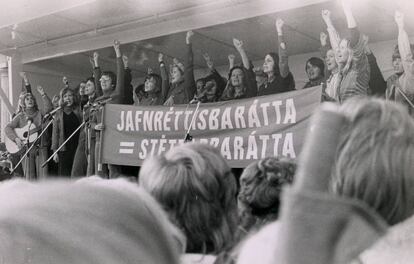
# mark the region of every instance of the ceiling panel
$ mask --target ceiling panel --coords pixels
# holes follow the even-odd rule
[[[227,56],[231,53],[238,55],[232,44],[233,37],[243,40],[245,48],[251,60],[261,60],[268,51],[277,51],[277,39],[275,27],[275,19],[280,16],[285,22],[285,34],[289,52],[292,55],[319,51],[319,33],[327,29],[321,17],[321,9],[331,9],[333,22],[341,34],[345,36],[346,26],[345,19],[341,7],[337,1],[331,1],[268,15],[250,18],[245,20],[196,29],[193,41],[196,68],[204,68],[205,63],[202,56],[203,52],[208,52],[217,66],[223,66],[228,64]],[[107,1],[108,6],[100,6],[93,12],[88,11],[86,7],[96,6],[97,3],[58,13],[57,17],[80,21],[80,23],[73,23],[69,22],[63,32],[71,32],[76,26],[88,28],[89,25],[119,23],[125,22],[132,18],[138,18],[153,14],[154,10],[170,10],[190,8],[201,2],[196,0],[180,1],[163,1],[164,6],[156,6],[159,1],[154,1],[155,5],[151,7],[143,5],[143,1],[123,0],[118,2],[122,6],[116,6],[115,1]],[[185,31],[169,35],[131,43],[123,43],[122,48],[123,52],[130,57],[130,65],[134,72],[135,76],[143,76],[146,71],[147,67],[158,68],[158,53],[163,52],[166,56],[166,62],[171,63],[173,56],[184,60],[185,52]],[[371,42],[396,39],[397,31],[388,0],[368,0],[364,2],[360,1],[354,9],[354,14],[360,29],[369,36]],[[55,65],[63,65],[67,68],[74,67],[76,71],[86,77],[90,75],[90,66],[88,60],[93,51],[53,59]],[[112,46],[99,50],[104,68],[114,70],[114,54]],[[56,21],[56,25],[51,26],[50,34],[63,34],[57,30],[66,25],[61,21]],[[413,35],[412,25],[408,23],[407,30],[409,35]],[[0,37],[7,36],[7,32],[0,31]],[[47,63],[42,63],[42,67],[47,67]],[[240,62],[239,55],[236,60]],[[1,40],[0,45],[5,42]]]

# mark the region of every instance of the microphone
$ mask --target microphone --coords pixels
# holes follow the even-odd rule
[[[110,97],[109,98],[97,101],[93,103],[92,102],[92,107],[96,107],[101,106],[107,103],[113,99]]]
[[[58,111],[62,109],[63,107],[67,105],[67,102],[63,102],[62,105],[61,105],[48,113],[44,116],[44,119],[46,119],[52,116]]]

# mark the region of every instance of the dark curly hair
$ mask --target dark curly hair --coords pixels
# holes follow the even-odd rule
[[[250,229],[254,226],[260,226],[270,221],[277,219],[279,210],[281,190],[284,185],[292,183],[294,174],[296,170],[296,165],[293,160],[283,157],[268,157],[251,164],[244,170],[240,178],[240,191],[238,195],[240,223],[245,230]]]

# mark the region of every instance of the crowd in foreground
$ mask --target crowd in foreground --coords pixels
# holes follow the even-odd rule
[[[322,32],[320,36],[322,58],[311,57],[306,63],[306,70],[309,80],[304,87],[295,87],[295,80],[289,68],[288,57],[288,44],[284,38],[284,21],[277,18],[275,25],[278,41],[278,53],[272,52],[265,56],[262,70],[255,69],[248,57],[241,40],[234,39],[233,43],[241,58],[241,65],[235,64],[235,55],[229,55],[229,69],[228,78],[222,77],[215,68],[213,62],[207,54],[203,54],[211,74],[197,80],[194,79],[194,73],[192,41],[195,33],[188,31],[185,40],[186,56],[183,64],[175,58],[168,71],[163,54],[158,55],[160,75],[150,70],[143,84],[134,88],[131,84],[131,71],[128,67],[128,57],[122,55],[119,41],[114,41],[114,49],[116,57],[116,73],[109,71],[102,71],[99,64],[99,54],[95,52],[91,61],[94,74],[75,88],[70,86],[67,79],[63,78],[65,86],[51,101],[45,90],[40,85],[36,89],[42,99],[43,107],[39,107],[26,74],[21,74],[24,84],[15,116],[5,129],[5,134],[21,151],[12,157],[14,165],[22,159],[22,169],[16,170],[29,179],[44,179],[51,176],[76,177],[96,175],[105,178],[116,178],[132,169],[114,164],[102,164],[101,153],[102,133],[105,127],[102,123],[102,108],[103,104],[133,104],[137,106],[158,105],[170,106],[179,104],[216,102],[288,92],[292,90],[317,86],[322,86],[322,101],[331,101],[342,104],[350,98],[376,96],[398,102],[408,108],[410,114],[414,113],[414,94],[413,55],[409,39],[404,27],[404,15],[397,11],[394,17],[398,28],[398,43],[392,57],[395,73],[385,80],[368,45],[368,37],[359,31],[349,3],[342,2],[349,33],[347,38],[340,38],[339,33],[334,27],[329,10],[322,10],[322,18],[326,25],[328,34]],[[26,127],[30,121],[30,131],[50,125],[45,134],[34,143],[35,147],[23,155],[27,149],[28,144],[17,135],[16,129]],[[52,109],[56,110],[53,121],[49,120]]]
[[[311,125],[313,129],[308,133],[300,159],[296,161],[281,157],[269,157],[253,163],[244,169],[238,183],[226,161],[215,147],[199,143],[184,143],[163,154],[146,159],[136,182],[123,179],[106,180],[96,176],[72,180],[57,181],[49,180],[35,182],[15,179],[0,183],[0,255],[5,263],[257,263],[410,263],[414,260],[412,236],[414,205],[412,191],[414,184],[414,121],[403,106],[380,99],[349,99],[341,106],[325,102],[312,117]]]

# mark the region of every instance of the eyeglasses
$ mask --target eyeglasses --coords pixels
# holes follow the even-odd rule
[[[102,82],[110,82],[111,80],[112,79],[108,78],[101,77],[99,81]]]

